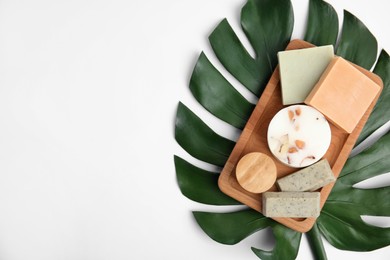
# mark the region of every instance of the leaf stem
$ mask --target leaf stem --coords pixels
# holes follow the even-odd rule
[[[318,228],[317,223],[315,223],[311,230],[306,233],[308,237],[308,239],[312,252],[316,260],[327,260],[327,258],[325,250],[323,244],[320,232]]]

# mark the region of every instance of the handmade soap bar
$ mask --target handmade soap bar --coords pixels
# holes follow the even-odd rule
[[[262,194],[262,213],[267,217],[318,217],[320,212],[320,192],[266,192]]]
[[[268,145],[271,152],[279,161],[291,167],[305,167],[314,163],[321,159],[326,152],[331,142],[331,132],[329,124],[323,115],[314,108],[304,105],[293,105],[280,110],[273,118],[269,124],[267,136]]]
[[[332,44],[327,46],[315,47],[303,49],[284,51],[278,53],[279,67],[280,75],[281,79],[282,99],[284,105],[302,103],[316,84],[334,56],[334,52]]]
[[[327,160],[324,159],[308,167],[303,169],[284,177],[277,180],[277,185],[281,191],[314,191],[336,180]]]
[[[366,111],[377,95],[380,90],[379,86],[344,59],[340,57],[335,57],[330,64],[312,91],[306,99],[305,103],[314,107],[324,114],[330,121],[348,133],[352,132]]]

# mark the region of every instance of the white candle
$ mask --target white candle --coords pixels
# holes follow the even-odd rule
[[[269,125],[267,137],[270,150],[277,159],[288,166],[298,168],[310,165],[320,160],[326,152],[330,144],[331,138],[331,132],[329,124],[325,118],[320,112],[313,108],[305,105],[293,105],[280,110],[271,121]]]

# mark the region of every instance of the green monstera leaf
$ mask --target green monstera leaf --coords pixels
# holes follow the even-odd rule
[[[305,36],[304,40],[312,43],[317,46],[328,45],[330,44],[335,45],[337,39],[339,27],[339,23],[337,14],[333,7],[327,3],[321,0],[313,0],[309,2],[309,9],[308,22]]]
[[[385,228],[377,227],[367,224],[361,219],[361,215],[390,216],[390,186],[371,189],[361,189],[355,188],[352,186],[366,179],[388,172],[390,168],[390,132],[388,132],[373,145],[368,149],[357,155],[349,159],[342,171],[331,194],[328,199],[317,222],[322,233],[331,244],[340,249],[358,251],[371,251],[386,246],[390,244],[390,228]]]
[[[369,225],[362,220],[361,215],[390,216],[390,186],[373,189],[359,189],[352,186],[359,182],[390,171],[390,134],[389,132],[368,149],[348,160],[315,225],[307,234],[314,256],[318,259],[326,259],[326,255],[322,242],[323,237],[336,248],[355,251],[369,251],[390,245],[390,229]],[[247,0],[241,11],[241,27],[253,48],[255,56],[251,56],[225,18],[219,23],[209,37],[210,44],[217,58],[230,74],[255,95],[260,97],[270,76],[277,64],[277,52],[285,49],[291,37],[294,20],[292,5],[290,0]],[[238,211],[222,213],[196,211],[192,214],[202,230],[212,239],[220,243],[232,245],[265,228],[271,228],[275,238],[275,246],[271,251],[265,251],[252,246],[253,253],[261,259],[295,259],[298,253],[302,233],[294,231],[251,209],[245,209],[241,206]],[[378,44],[375,38],[365,25],[351,13],[345,10],[341,31],[339,36],[339,20],[336,12],[332,6],[323,0],[310,0],[306,31],[304,39],[317,45],[338,44],[335,53],[365,68],[371,68],[376,61]],[[239,129],[244,127],[255,105],[246,100],[202,52],[197,60],[189,84],[192,94],[205,109],[218,118]],[[175,138],[182,148],[195,158],[222,168],[234,146],[235,142],[219,135],[180,101],[177,111],[175,127]],[[218,172],[205,171],[175,155],[174,160],[178,184],[183,195],[194,201],[210,205],[240,205],[240,203],[222,193],[218,187]],[[373,71],[382,78],[384,85],[382,93],[356,144],[363,141],[390,119],[390,56],[382,49]]]

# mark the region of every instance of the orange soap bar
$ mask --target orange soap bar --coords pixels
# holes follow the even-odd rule
[[[305,103],[317,109],[329,119],[335,125],[349,133],[352,132],[364,114],[379,92],[381,88],[370,79],[362,73],[346,60],[340,57],[334,57],[318,82],[305,100]]]

